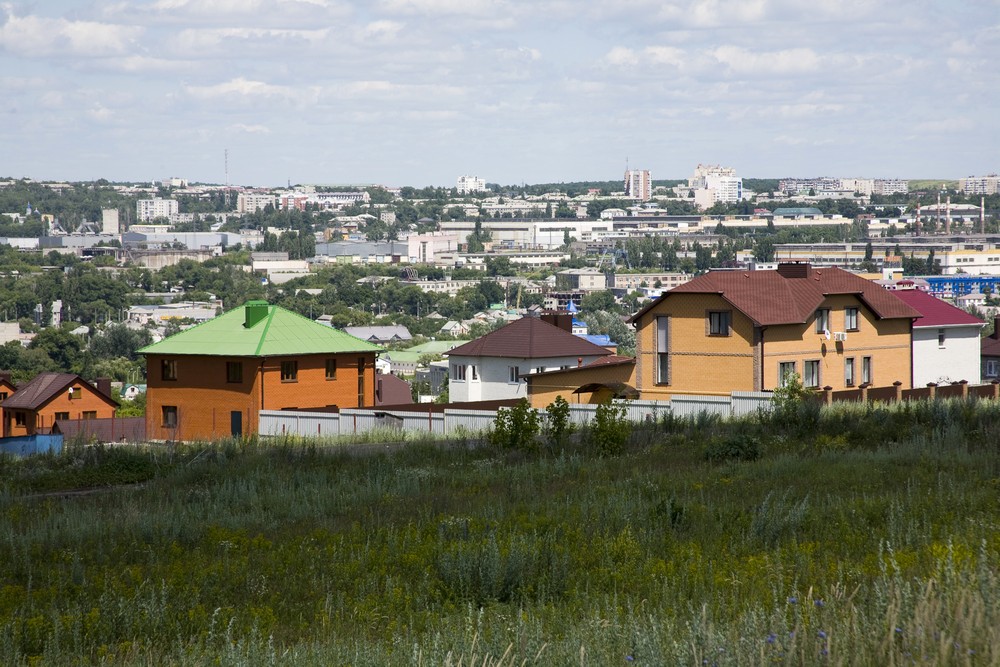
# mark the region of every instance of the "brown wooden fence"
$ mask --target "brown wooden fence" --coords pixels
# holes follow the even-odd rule
[[[946,385],[931,383],[924,387],[909,389],[902,389],[902,383],[898,381],[887,387],[875,387],[863,385],[855,389],[833,391],[832,387],[825,387],[817,394],[827,405],[838,402],[865,402],[869,401],[886,402],[895,402],[907,400],[922,400],[950,398],[974,398],[1000,400],[1000,382],[994,381],[990,384],[978,385],[970,385],[966,380]]]

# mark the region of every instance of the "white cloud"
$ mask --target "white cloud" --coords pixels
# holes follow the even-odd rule
[[[294,99],[300,97],[304,92],[288,86],[274,85],[259,81],[254,81],[240,77],[223,83],[209,86],[185,86],[185,91],[192,96],[201,99],[232,98],[277,98]]]
[[[939,134],[949,134],[965,132],[976,128],[975,122],[967,117],[960,116],[930,120],[918,123],[914,128],[917,133]]]
[[[202,55],[207,51],[213,51],[230,42],[238,44],[240,48],[246,48],[246,43],[255,42],[263,44],[295,42],[314,43],[325,41],[329,34],[329,29],[296,30],[292,29],[241,28],[197,29],[187,29],[180,32],[173,41],[173,49],[179,53],[198,53]]]
[[[71,21],[61,18],[47,18],[33,15],[21,17],[8,15],[6,21],[0,28],[0,48],[19,55],[33,57],[47,56],[78,57],[104,57],[124,54],[130,52],[145,30],[140,27],[85,21]]]
[[[679,48],[663,46],[655,46],[637,50],[624,47],[615,47],[604,56],[604,62],[610,65],[622,67],[651,66],[661,66],[665,65],[679,67],[685,64],[686,58],[685,52]]]
[[[797,48],[766,52],[755,52],[738,46],[726,45],[714,49],[710,54],[720,63],[726,65],[730,71],[737,74],[770,76],[804,74],[819,72],[823,65],[820,56],[810,48]]]
[[[229,126],[227,129],[234,133],[257,134],[269,134],[272,132],[270,128],[264,125],[258,124],[251,124],[237,123]]]
[[[504,0],[380,0],[379,5],[382,11],[388,14],[428,14],[433,15],[442,14],[465,15],[485,17],[493,15],[498,17],[509,11],[507,4]]]
[[[399,22],[388,20],[379,20],[367,24],[362,31],[363,35],[366,39],[374,39],[379,40],[396,38],[405,25]]]

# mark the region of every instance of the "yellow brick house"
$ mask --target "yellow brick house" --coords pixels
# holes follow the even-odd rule
[[[861,277],[837,268],[815,268],[806,263],[789,262],[772,271],[711,271],[665,293],[630,318],[637,331],[636,388],[643,400],[666,400],[677,394],[727,395],[733,391],[772,390],[782,385],[787,374],[796,373],[807,387],[843,389],[866,384],[885,387],[899,380],[905,389],[912,386],[911,334],[913,320],[921,315],[893,293]]]

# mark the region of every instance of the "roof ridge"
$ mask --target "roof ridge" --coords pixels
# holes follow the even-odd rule
[[[275,314],[280,306],[268,304],[268,317],[264,327],[259,338],[258,344],[255,351],[255,356],[259,356],[262,348],[266,340],[267,333]]]

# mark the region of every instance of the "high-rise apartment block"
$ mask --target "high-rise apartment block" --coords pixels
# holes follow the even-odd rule
[[[274,206],[276,202],[276,197],[270,194],[247,192],[241,192],[237,198],[237,211],[240,213],[250,213],[262,210],[268,205]]]
[[[959,179],[959,190],[965,194],[976,195],[985,195],[998,194],[1000,191],[1000,177],[995,174],[979,177],[970,177]]]
[[[102,209],[102,233],[107,234],[116,235],[120,233],[119,214],[118,209]]]
[[[151,199],[147,200],[138,200],[136,205],[137,207],[137,220],[144,222],[149,222],[157,218],[169,218],[179,212],[177,200],[169,199]]]
[[[881,195],[908,194],[908,181],[901,179],[875,179],[874,183],[873,194]]]
[[[485,179],[479,178],[475,176],[460,176],[457,180],[457,190],[458,194],[468,194],[487,190]]]
[[[651,198],[652,190],[652,184],[650,170],[633,170],[625,171],[624,186],[625,197],[640,201],[647,201]]]
[[[743,197],[742,184],[742,178],[736,175],[735,169],[716,165],[703,165],[699,164],[696,168],[693,176],[688,179],[688,187],[695,191],[695,199],[698,206],[707,207],[716,202],[733,203],[740,201]]]

